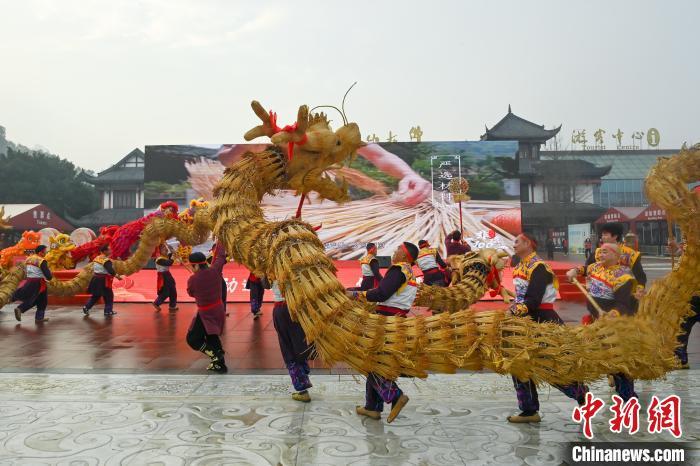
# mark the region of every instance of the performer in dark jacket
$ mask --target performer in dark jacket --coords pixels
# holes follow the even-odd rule
[[[467,243],[462,240],[462,235],[459,230],[455,230],[446,237],[445,245],[446,247],[446,253],[448,257],[452,255],[461,255],[471,251],[470,247]]]
[[[293,321],[278,282],[273,279],[272,288],[274,304],[273,311],[273,324],[278,336],[281,353],[296,392],[292,394],[292,398],[298,401],[307,402],[311,400],[308,390],[312,385],[309,378],[310,370],[308,363],[312,350],[306,341],[305,333],[299,322]]]
[[[588,292],[603,311],[611,317],[623,315],[631,316],[637,311],[633,295],[636,283],[628,267],[620,265],[620,246],[615,243],[603,243],[596,251],[599,261],[584,267],[573,268],[567,272],[567,278],[572,281],[579,275],[586,275],[588,279]],[[612,375],[614,387],[619,395],[624,401],[637,396],[634,390],[634,380],[622,373]],[[595,320],[602,317],[589,302],[588,309]]]
[[[221,281],[221,297],[223,306],[225,312],[227,308],[227,295],[228,293],[226,280],[223,277],[223,270],[222,268]],[[216,244],[214,244],[210,250],[209,254],[206,259],[207,265],[211,266],[214,261],[216,257]],[[225,257],[225,262],[227,262],[229,258]],[[225,314],[228,316],[228,313]]]
[[[423,282],[428,285],[446,287],[447,285],[444,272],[448,267],[440,255],[436,248],[431,248],[427,240],[421,240],[418,242],[419,250],[418,256],[416,263],[423,273]]]
[[[214,250],[214,258],[210,268],[203,253],[197,252],[190,254],[189,261],[193,266],[194,274],[188,279],[187,288],[188,294],[194,298],[197,306],[197,311],[190,325],[186,338],[190,347],[207,355],[212,361],[206,369],[218,373],[227,372],[220,336],[223,332],[225,321],[225,309],[222,300],[222,271],[226,261],[226,253],[222,243],[218,243]]]
[[[170,253],[165,245],[161,245],[160,250],[160,255],[155,261],[157,276],[157,298],[152,304],[157,311],[161,310],[160,305],[164,303],[166,299],[169,299],[169,311],[174,311],[178,310],[177,301],[177,292],[176,283],[169,268],[174,264],[173,255],[171,251]]]
[[[263,314],[261,309],[264,297],[264,291],[265,289],[262,277],[257,277],[254,273],[250,272],[246,282],[245,288],[249,290],[249,295],[251,312],[253,316],[253,319],[257,319]]]
[[[378,314],[390,317],[405,317],[410,310],[417,293],[417,283],[412,272],[412,266],[418,255],[418,248],[412,243],[404,242],[397,248],[392,257],[392,265],[376,288],[362,292],[355,291],[349,292],[349,296],[356,298],[363,294],[367,301],[379,303],[376,309]],[[375,373],[369,373],[366,382],[366,401],[364,406],[356,406],[356,413],[376,420],[380,419],[384,403],[392,403],[392,408],[386,422],[392,423],[409,400],[396,383],[395,380],[387,379]]]
[[[93,276],[88,287],[88,292],[90,292],[91,296],[83,308],[83,314],[88,315],[91,308],[98,302],[101,297],[104,301],[104,316],[109,318],[117,314],[113,310],[114,293],[113,295],[112,284],[115,277],[119,278],[114,270],[111,258],[111,249],[108,243],[100,247],[100,253],[93,261]]]
[[[47,249],[45,245],[40,245],[35,249],[35,253],[26,258],[25,263],[26,279],[23,285],[14,292],[12,301],[22,301],[14,310],[15,316],[17,321],[21,321],[22,314],[36,305],[35,322],[45,322],[50,320],[44,316],[48,301],[47,287],[46,283],[53,278],[47,262],[44,257]]]
[[[554,309],[554,305],[557,296],[558,282],[553,271],[536,253],[537,241],[531,236],[523,232],[516,237],[514,244],[514,252],[520,259],[513,272],[513,281],[515,288],[515,298],[511,310],[514,315],[528,317],[537,322],[553,322],[563,326],[563,321]],[[508,416],[507,421],[514,423],[529,423],[540,422],[538,393],[535,384],[528,380],[523,381],[513,376],[513,381],[516,392],[520,414],[512,416]],[[568,385],[553,385],[567,396],[575,400],[580,404],[585,403],[585,395],[588,390],[584,384],[579,383]]]

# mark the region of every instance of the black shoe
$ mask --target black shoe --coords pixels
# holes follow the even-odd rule
[[[89,314],[90,310],[84,307],[82,310],[82,312],[83,312],[85,316],[89,316]]]
[[[21,311],[19,307],[18,307],[14,309],[14,314],[17,321],[21,321],[22,312]]]
[[[117,314],[117,312],[113,311],[109,311],[111,312],[105,312],[104,315],[106,317],[111,317]]]
[[[207,370],[213,372],[223,374],[223,373],[227,373],[227,367],[223,361],[212,361],[207,368]]]

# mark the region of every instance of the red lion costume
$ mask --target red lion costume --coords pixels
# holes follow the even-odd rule
[[[100,252],[102,246],[110,243],[115,233],[120,227],[117,225],[110,225],[101,227],[97,238],[73,249],[70,252],[71,257],[75,264],[87,257],[91,260],[95,258]]]
[[[132,245],[137,242],[143,229],[148,221],[155,217],[161,217],[177,219],[178,213],[178,207],[176,203],[172,201],[168,201],[160,204],[158,211],[152,213],[142,218],[128,223],[120,227],[114,234],[110,243],[112,254],[111,258],[123,260],[129,257]]]

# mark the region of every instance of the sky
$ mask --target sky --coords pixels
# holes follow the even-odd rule
[[[277,112],[280,124],[293,123],[299,105],[340,105],[344,92],[357,80],[344,106],[349,119],[358,123],[364,137],[373,133],[385,141],[390,132],[407,141],[411,126],[421,125],[424,140],[475,140],[504,116],[510,104],[514,113],[549,128],[562,124],[560,146],[571,148],[572,132],[584,129],[591,144],[595,129],[604,128],[607,148],[614,145],[611,135],[620,127],[625,145],[633,132],[657,128],[661,135],[660,148],[674,148],[700,141],[700,59],[700,45],[696,33],[700,1],[621,1],[339,1],[111,0],[0,0],[0,125],[5,126],[9,140],[29,146],[42,146],[86,169],[104,170],[135,148],[153,144],[210,144],[243,142],[243,133],[259,123],[249,106],[252,99]],[[337,125],[341,117],[329,114]]]

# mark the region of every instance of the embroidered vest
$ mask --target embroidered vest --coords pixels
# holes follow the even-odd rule
[[[362,276],[366,277],[370,277],[375,276],[371,269],[370,262],[377,256],[370,254],[368,254],[363,257],[360,260]]]
[[[111,259],[104,255],[100,253],[93,261],[94,265],[93,266],[93,271],[95,274],[106,275],[111,275],[104,266],[107,262],[111,261]]]
[[[547,285],[541,304],[553,305],[556,300],[557,292],[559,286],[557,277],[553,272],[550,266],[546,263],[533,252],[533,253],[520,261],[513,271],[513,281],[515,288],[515,303],[524,303],[525,296],[529,285],[532,273],[537,266],[543,264],[548,273],[552,274],[553,282]]]
[[[164,260],[168,260],[168,258],[164,256],[159,256],[161,257],[158,257],[155,264],[157,272],[163,273],[164,272],[168,272],[170,268],[170,266],[159,265],[157,262],[157,260],[164,259]]]
[[[419,267],[422,271],[433,269],[439,267],[436,259],[437,253],[437,249],[433,248],[424,248],[420,250],[416,262]]]
[[[385,301],[379,304],[400,309],[407,311],[410,309],[415,299],[417,292],[417,283],[413,274],[411,266],[407,263],[398,263],[393,266],[399,266],[406,279],[406,280],[394,294]]]
[[[629,280],[635,281],[629,268],[621,265],[616,265],[606,268],[599,262],[588,265],[587,273],[589,293],[595,298],[610,300],[614,300],[614,293]]]
[[[25,261],[26,271],[26,277],[30,279],[42,278],[46,279],[42,270],[41,269],[41,265],[46,260],[42,257],[35,254],[28,256]]]

